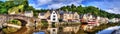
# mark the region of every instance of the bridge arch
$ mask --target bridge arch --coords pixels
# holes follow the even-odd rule
[[[28,22],[22,19],[12,19],[15,20],[19,20],[21,22],[21,26],[26,26],[27,23]]]

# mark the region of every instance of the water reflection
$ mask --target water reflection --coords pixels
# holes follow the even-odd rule
[[[11,34],[74,34],[78,32],[80,28],[80,24],[70,25],[72,24],[66,25],[67,24],[63,25],[52,25],[44,26],[40,26],[40,25],[35,28],[34,26],[26,27],[27,26],[22,26],[22,28],[16,32],[10,33]]]
[[[40,33],[41,31],[46,33],[47,34],[74,34],[78,32],[80,28],[80,25],[54,25],[56,26],[52,25],[50,25],[45,28],[41,27],[43,28],[38,28],[41,30],[37,31]],[[34,32],[33,34],[36,33],[38,32]],[[52,27],[53,26],[55,27]]]
[[[41,31],[37,32],[32,33],[34,34],[45,34],[45,32],[44,31]]]

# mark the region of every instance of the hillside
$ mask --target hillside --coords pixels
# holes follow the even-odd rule
[[[64,6],[56,10],[60,10],[69,11],[78,12],[79,14],[83,14],[90,13],[96,16],[106,17],[111,19],[112,18],[120,18],[120,14],[117,14],[109,13],[96,7],[92,6],[83,7],[80,5],[81,6],[76,6],[72,4],[71,6]]]

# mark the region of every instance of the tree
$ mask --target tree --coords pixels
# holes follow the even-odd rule
[[[120,18],[120,14],[112,14],[98,8],[93,6],[82,7],[81,5],[76,7],[73,3],[71,6],[64,6],[58,9],[60,9],[66,11],[66,10],[69,11],[78,12],[78,14],[83,14],[90,13],[96,16],[98,16],[110,18]]]
[[[7,14],[7,6],[6,8],[4,2],[0,1],[0,14]]]

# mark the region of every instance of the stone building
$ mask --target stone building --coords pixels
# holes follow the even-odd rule
[[[25,16],[29,17],[33,17],[33,11],[25,11],[24,14]]]

